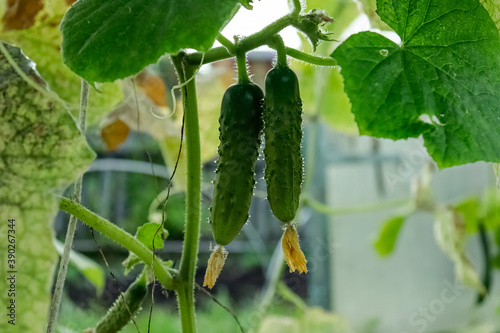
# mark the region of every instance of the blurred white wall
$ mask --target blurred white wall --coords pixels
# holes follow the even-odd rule
[[[369,213],[330,216],[331,270],[331,288],[333,310],[348,319],[355,332],[360,332],[369,320],[380,321],[376,332],[391,333],[435,332],[445,329],[460,327],[479,314],[472,311],[476,295],[470,288],[456,287],[453,263],[441,250],[436,243],[433,233],[433,216],[427,213],[418,213],[407,220],[401,231],[394,254],[387,258],[379,258],[371,244],[382,222],[397,213],[397,208]],[[422,163],[429,160],[421,140],[412,140],[403,141],[379,140],[381,156],[400,156],[400,162],[395,162],[389,158],[381,161],[380,167],[385,194],[381,194],[380,184],[377,186],[377,172],[373,162],[362,163],[358,161],[334,163],[326,169],[327,185],[327,204],[332,207],[342,207],[402,199],[410,196],[410,183],[413,176],[418,173]],[[432,181],[436,197],[444,202],[455,203],[471,195],[481,194],[484,189],[495,184],[495,180],[491,164],[477,163],[438,171]],[[355,138],[334,134],[334,140],[346,156],[368,156],[374,140],[367,137]],[[476,267],[481,271],[483,265],[477,237],[469,240],[469,252]],[[489,312],[494,313],[493,304],[488,304]]]

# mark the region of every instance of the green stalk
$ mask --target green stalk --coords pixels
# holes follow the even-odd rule
[[[247,70],[246,58],[246,54],[243,50],[238,49],[236,53],[237,64],[238,76],[238,83],[246,83],[250,82],[250,81]]]
[[[394,208],[405,208],[409,211],[415,210],[414,204],[412,199],[405,199],[390,201],[384,201],[371,204],[363,205],[358,205],[350,207],[333,208],[329,206],[319,202],[311,197],[308,193],[304,193],[304,196],[301,198],[306,205],[323,214],[331,215],[354,214],[359,213],[363,213]]]
[[[286,48],[284,43],[283,40],[280,35],[276,35],[273,39],[272,43],[268,46],[274,48],[277,52],[277,65],[282,66],[287,66],[287,59]]]
[[[178,73],[181,84],[187,82],[182,88],[182,93],[184,108],[187,161],[187,184],[186,207],[186,219],[183,248],[179,273],[180,281],[179,287],[176,291],[177,295],[183,333],[192,333],[196,332],[194,296],[195,280],[195,274],[196,270],[200,231],[201,180],[201,153],[196,91],[196,85],[194,79],[189,80],[195,72],[191,66],[187,64],[185,54],[182,53],[171,58]]]
[[[302,7],[300,1],[301,0],[293,0],[293,12],[291,12],[295,15],[299,15],[302,9]]]
[[[69,199],[62,197],[60,203],[60,209],[74,216],[89,226],[102,233],[128,250],[136,255],[147,265],[151,268],[151,258],[153,258],[153,253],[142,243],[133,236],[117,226],[100,216],[92,212],[78,203]],[[156,277],[161,284],[167,289],[174,290],[175,288],[174,280],[172,276],[161,263],[161,260],[155,256],[153,262],[153,269]]]
[[[285,47],[285,51],[287,55],[296,59],[312,64],[319,66],[329,66],[329,67],[337,65],[337,61],[333,58],[329,57],[315,56],[298,50],[293,48],[287,47]]]
[[[247,52],[265,44],[275,35],[288,26],[289,26],[298,21],[298,17],[289,13],[288,15],[282,17],[255,34],[251,35],[240,40],[238,44],[238,49],[242,51]],[[225,47],[216,47],[205,52],[204,59],[204,64],[232,57],[232,56]],[[196,52],[188,55],[188,62],[193,65],[199,65],[200,63],[203,52]]]
[[[331,67],[337,65],[337,61],[335,59],[328,57],[315,56],[290,47],[285,47],[285,51],[287,55],[291,57],[314,65],[321,66]],[[206,64],[226,59],[233,57],[233,55],[229,53],[225,46],[213,48],[206,52],[203,60],[203,64]],[[188,55],[188,59],[190,64],[195,65],[199,65],[202,59],[203,53],[201,52],[195,52]],[[275,45],[273,44],[269,45],[269,41],[257,46],[267,45],[275,50]]]
[[[235,45],[228,39],[223,35],[220,32],[216,40],[219,42],[227,49],[230,54],[234,54],[236,50]]]

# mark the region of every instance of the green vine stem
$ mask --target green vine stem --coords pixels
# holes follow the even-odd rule
[[[172,56],[172,60],[178,74],[180,83],[186,83],[182,88],[182,95],[184,108],[187,161],[187,183],[186,206],[186,217],[183,248],[179,274],[179,287],[176,289],[183,333],[194,333],[196,330],[194,296],[195,284],[195,274],[197,265],[200,230],[201,182],[201,152],[199,126],[196,90],[196,84],[194,79],[189,80],[195,73],[192,66],[187,63],[186,55],[182,53],[176,56]]]
[[[284,16],[260,31],[244,38],[239,41],[238,49],[242,51],[247,52],[256,48],[267,44],[282,30],[288,26],[298,24],[300,17],[300,1],[294,0],[294,12]],[[234,53],[230,50],[234,45],[222,35],[219,35],[218,40],[223,46],[212,48],[205,52],[195,52],[187,55],[188,63],[192,65],[206,64],[233,57]],[[335,59],[327,57],[321,57],[308,54],[293,48],[285,47],[286,54],[301,61],[320,66],[334,66],[338,64]],[[297,13],[297,7],[299,11]]]
[[[250,82],[250,81],[247,70],[246,57],[246,53],[238,48],[237,52],[236,53],[237,66],[238,74],[238,83],[246,83]]]
[[[156,277],[161,284],[166,288],[174,291],[176,287],[172,273],[176,272],[173,270],[168,270],[162,265],[162,261],[155,255],[152,267],[151,266],[151,260],[153,253],[142,243],[129,233],[100,216],[92,212],[78,203],[67,198],[62,197],[60,203],[60,209],[74,216],[89,226],[100,232],[139,257],[144,263],[153,269]]]
[[[275,35],[288,26],[298,22],[298,17],[289,13],[288,15],[284,16],[267,26],[263,30],[244,38],[239,41],[238,49],[242,51],[247,52],[265,44]],[[232,57],[232,56],[224,46],[213,48],[205,52],[204,60],[204,64]],[[196,65],[200,64],[203,53],[201,52],[196,52],[188,55],[188,62],[192,65]]]
[[[72,248],[74,236],[77,224],[77,218],[71,214],[69,221],[66,234],[63,252],[61,258],[53,296],[49,311],[49,318],[47,328],[47,333],[51,333],[55,331],[56,324],[63,292],[69,261],[70,253]],[[86,130],[86,117],[89,95],[89,85],[83,78],[81,81],[81,94],[80,103],[79,122],[78,126],[84,137]],[[80,175],[74,184],[73,195],[78,202],[81,200],[81,195],[83,175]]]
[[[287,66],[287,58],[286,49],[285,45],[281,36],[277,34],[272,40],[272,43],[271,43],[267,45],[273,48],[277,51],[277,65],[280,66]]]
[[[337,65],[337,61],[335,59],[327,57],[315,56],[290,47],[285,47],[285,51],[287,55],[298,60],[306,62],[314,65],[331,67]],[[206,52],[203,60],[203,64],[207,64],[225,59],[231,58],[232,56],[224,46],[219,47],[213,48]],[[203,54],[202,52],[195,52],[188,55],[188,60],[191,65],[200,65]],[[274,45],[267,42],[256,46],[256,47],[268,44],[271,48],[275,49]]]
[[[220,33],[219,34],[217,37],[217,41],[223,45],[228,51],[229,53],[234,55],[236,50],[236,48],[234,44],[228,39]]]
[[[390,201],[386,201],[365,205],[358,205],[351,207],[332,208],[324,204],[319,202],[306,193],[305,192],[302,198],[304,204],[321,213],[330,215],[333,214],[348,214],[363,213],[393,208],[402,208],[404,207],[408,209],[408,211],[413,211],[415,208],[414,199],[405,199]]]
[[[319,66],[329,66],[327,67],[336,66],[337,62],[334,58],[328,57],[315,56],[298,50],[293,48],[287,47],[285,47],[285,51],[287,55],[296,59],[299,60],[312,64]]]
[[[292,14],[298,16],[300,13],[302,9],[302,6],[300,0],[293,0],[293,10]]]

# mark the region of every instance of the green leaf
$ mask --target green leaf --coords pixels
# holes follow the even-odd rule
[[[381,226],[377,240],[374,242],[374,246],[378,254],[383,257],[390,255],[393,251],[395,247],[398,235],[404,223],[407,216],[397,216],[391,218],[383,223]]]
[[[480,207],[480,213],[482,216],[484,224],[487,229],[495,229],[500,228],[500,194],[497,188],[490,188],[485,191],[483,201]]]
[[[165,228],[160,228],[159,224],[151,222],[148,222],[139,227],[138,228],[135,237],[145,245],[151,250],[153,250],[153,237],[154,239],[154,249],[160,249],[164,246],[163,242],[168,236],[168,232]]]
[[[239,0],[220,0],[214,3],[208,3],[203,0],[180,1],[174,0],[80,0],[75,3],[66,14],[61,24],[61,29],[63,37],[62,50],[65,63],[76,73],[90,82],[106,82],[133,75],[147,65],[156,62],[164,53],[175,53],[184,48],[191,48],[204,51],[212,46],[219,31],[231,16],[235,7],[239,5]]]
[[[0,237],[0,248],[7,252],[7,219],[15,219],[16,253],[16,326],[11,325],[5,320],[0,321],[0,332],[20,332],[24,333],[45,331],[51,295],[51,290],[57,259],[57,254],[53,244],[53,219],[58,210],[58,199],[51,194],[60,194],[76,177],[84,172],[93,159],[94,155],[65,107],[46,91],[44,81],[34,70],[34,63],[27,59],[18,48],[3,44],[21,71],[32,80],[33,86],[27,83],[11,65],[0,51],[0,222],[0,234],[6,237]],[[7,267],[3,265],[0,274],[0,290],[9,290],[6,278]],[[0,304],[6,305],[11,300],[6,291],[0,294]],[[7,264],[3,258],[2,264]]]
[[[168,236],[168,232],[165,228],[160,228],[160,224],[153,222],[148,222],[138,227],[135,236],[136,240],[137,239],[145,245],[151,250],[153,250],[153,238],[154,240],[154,246],[155,250],[162,249],[164,245],[164,241]],[[122,264],[125,268],[125,276],[138,264],[142,263],[141,259],[133,253],[129,253],[129,255]]]
[[[466,226],[467,232],[470,233],[476,233],[478,230],[478,224],[481,219],[482,218],[478,216],[479,212],[479,208],[480,204],[477,198],[470,198],[463,201],[455,206],[455,210],[460,213],[461,213]]]
[[[105,275],[104,271],[101,266],[91,259],[84,255],[71,249],[70,256],[70,264],[74,265],[94,286],[99,294],[103,291],[104,286],[105,282]],[[54,238],[54,246],[61,257],[64,250],[64,244]]]
[[[363,32],[352,36],[336,49],[332,55],[342,68],[345,85],[361,134],[394,139],[405,139],[423,134],[427,150],[441,168],[478,161],[500,161],[500,138],[498,130],[500,123],[500,37],[497,29],[486,10],[475,0],[456,1],[452,0],[379,0],[377,12],[384,21],[399,34],[403,43],[399,45],[380,35],[372,32]]]

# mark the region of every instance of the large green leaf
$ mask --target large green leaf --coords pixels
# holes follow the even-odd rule
[[[500,37],[497,29],[486,10],[475,0],[456,1],[452,0],[379,0],[377,12],[384,21],[399,34],[403,42],[399,45],[376,33],[364,32],[352,36],[332,53],[342,68],[345,85],[361,134],[394,139],[403,139],[423,134],[427,150],[441,168],[478,161],[500,161],[500,49]]]
[[[58,201],[52,194],[62,192],[90,163],[94,156],[69,113],[60,103],[44,90],[46,85],[33,69],[35,65],[21,53],[20,49],[4,44],[14,60],[25,74],[40,86],[39,91],[24,80],[7,61],[5,55],[0,52],[0,219],[0,240],[0,249],[5,255],[0,255],[0,289],[5,291],[9,290],[6,278],[7,266],[7,219],[15,219],[16,253],[16,326],[8,324],[5,315],[0,324],[0,332],[43,332],[46,327],[54,269],[57,262],[57,255],[53,243],[53,219],[58,209]],[[5,305],[11,300],[6,291],[0,294],[0,304]]]
[[[66,14],[61,25],[63,37],[62,49],[65,62],[73,71],[90,82],[105,82],[129,76],[136,73],[147,65],[156,62],[163,53],[175,53],[182,48],[192,48],[204,51],[212,46],[219,31],[233,14],[233,10],[239,5],[239,0],[220,0],[212,2],[201,0],[180,1],[176,0],[81,0],[76,2]]]

